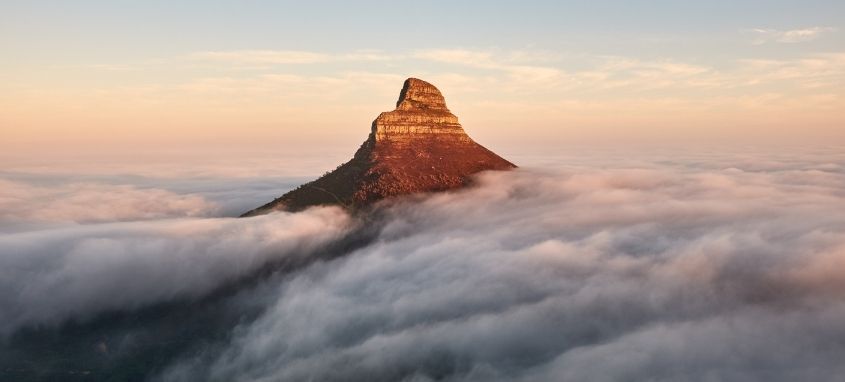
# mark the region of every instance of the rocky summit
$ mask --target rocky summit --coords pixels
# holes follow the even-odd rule
[[[352,159],[318,179],[300,186],[269,203],[248,212],[241,216],[258,215],[278,210],[295,211],[318,205],[338,205],[353,209],[364,207],[382,199],[415,193],[441,191],[462,187],[471,181],[471,175],[486,170],[509,170],[517,166],[475,142],[466,134],[455,115],[450,112],[440,91],[430,83],[416,78],[410,78],[405,81],[394,111],[382,112],[374,121],[368,138],[359,148]]]

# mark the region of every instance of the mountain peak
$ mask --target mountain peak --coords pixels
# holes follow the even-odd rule
[[[416,78],[410,78],[405,81],[395,110],[381,113],[373,122],[371,133],[349,161],[314,181],[304,184],[269,203],[246,213],[242,216],[258,215],[278,210],[295,211],[318,205],[337,205],[354,209],[366,206],[383,199],[415,193],[440,191],[458,188],[469,183],[473,174],[487,170],[510,170],[516,166],[475,142],[465,132],[455,116],[448,110],[444,97],[434,85]]]
[[[397,110],[407,110],[405,111],[418,110],[422,111],[431,110],[435,110],[448,111],[443,95],[435,86],[425,81],[415,78],[408,78],[404,83],[399,99],[396,104]]]

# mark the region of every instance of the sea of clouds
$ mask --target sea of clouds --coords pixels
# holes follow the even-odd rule
[[[362,224],[378,227],[378,234],[341,256],[308,263],[264,279],[228,299],[248,299],[261,305],[260,314],[227,327],[226,339],[174,357],[147,376],[162,381],[220,380],[518,381],[721,380],[838,380],[845,372],[845,212],[845,159],[839,150],[776,156],[711,152],[616,161],[537,161],[514,172],[481,174],[474,187],[457,192],[414,197],[383,206],[376,216],[364,219],[331,207],[242,219],[222,217],[220,210],[232,210],[236,198],[215,198],[203,187],[176,187],[104,183],[54,185],[50,191],[25,176],[7,177],[0,203],[32,194],[22,189],[32,187],[53,198],[14,203],[0,215],[0,221],[25,220],[0,234],[0,334],[8,339],[29,328],[59,328],[65,321],[85,322],[107,312],[130,311],[158,303],[198,299],[283,257],[318,257],[325,246],[358,233]],[[89,211],[77,206],[93,203],[79,193],[123,193],[127,198],[94,198],[107,204]],[[242,192],[258,205],[265,191],[244,190],[257,182],[231,183],[231,195]],[[57,214],[37,210],[66,203],[78,204]],[[214,196],[221,192],[223,180],[214,182]]]

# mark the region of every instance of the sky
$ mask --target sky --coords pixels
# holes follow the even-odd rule
[[[347,158],[365,137],[377,113],[391,110],[404,79],[414,75],[438,86],[470,135],[495,151],[515,154],[534,150],[552,152],[566,146],[614,145],[835,144],[845,142],[845,3],[838,1],[720,1],[526,1],[404,2],[168,1],[5,1],[0,4],[0,146],[7,163],[76,157],[156,159],[191,152],[237,157],[242,153],[271,152]]]

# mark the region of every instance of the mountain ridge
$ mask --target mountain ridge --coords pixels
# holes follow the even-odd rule
[[[516,166],[472,140],[463,129],[457,118],[448,108],[441,92],[434,85],[416,78],[408,78],[404,83],[394,110],[380,113],[372,124],[370,133],[351,159],[316,180],[303,184],[269,203],[244,213],[242,217],[259,215],[279,210],[286,211],[298,211],[311,206],[324,205],[338,205],[352,209],[364,207],[383,199],[409,194],[441,191],[463,187],[469,183],[472,175],[485,170],[510,170]]]

